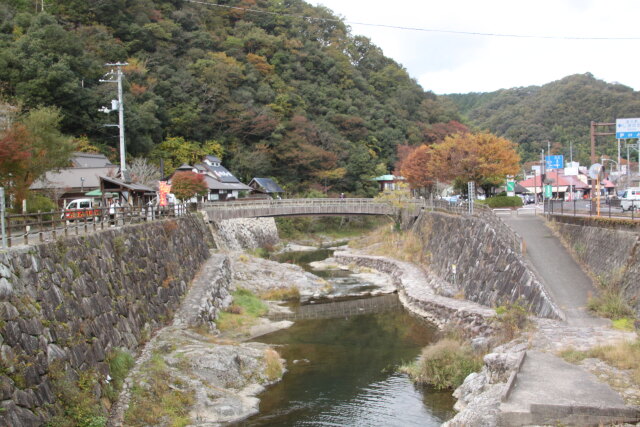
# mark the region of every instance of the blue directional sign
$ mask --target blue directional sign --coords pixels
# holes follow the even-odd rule
[[[640,118],[631,118],[627,119],[616,119],[616,139],[629,139],[640,138]]]
[[[546,169],[562,169],[564,166],[564,156],[562,155],[552,155],[548,156],[545,156],[545,159]]]

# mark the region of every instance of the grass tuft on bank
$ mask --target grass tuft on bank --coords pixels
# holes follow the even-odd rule
[[[257,296],[247,289],[240,288],[232,293],[233,299],[233,304],[221,313],[216,323],[219,330],[223,332],[236,331],[250,326],[256,323],[258,317],[265,315],[268,311],[267,305]]]
[[[416,383],[429,385],[438,390],[454,389],[460,385],[468,375],[481,369],[482,365],[482,355],[474,352],[469,344],[449,338],[445,338],[424,348],[421,355],[417,361],[401,367],[401,371],[406,372]]]
[[[277,351],[271,348],[267,348],[265,352],[264,358],[266,363],[265,374],[269,381],[274,381],[281,378],[283,374],[284,370],[284,366],[281,358]]]
[[[635,316],[635,312],[629,303],[622,290],[619,286],[600,283],[600,292],[598,296],[589,298],[587,306],[589,310],[593,312],[599,316],[609,318],[615,320],[626,318],[632,318]]]

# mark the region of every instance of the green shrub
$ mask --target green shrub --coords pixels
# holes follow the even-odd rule
[[[509,341],[515,338],[528,324],[528,313],[526,307],[519,302],[511,303],[496,308],[496,317],[494,323],[502,341]]]
[[[90,427],[102,427],[106,425],[107,420],[106,415],[106,411],[93,393],[93,389],[98,382],[98,375],[94,370],[80,371],[78,380],[74,381],[61,365],[53,365],[49,372],[52,382],[55,395],[57,400],[63,409],[62,413],[55,416],[46,424],[50,427],[65,427],[69,426]]]
[[[105,391],[108,398],[113,402],[117,399],[118,394],[121,390],[127,375],[130,370],[134,365],[135,362],[133,356],[127,351],[123,349],[114,349],[109,354],[107,358],[111,380],[107,386]]]
[[[480,354],[475,354],[468,344],[452,339],[446,338],[426,347],[423,351],[418,361],[400,369],[406,372],[418,383],[430,385],[439,390],[450,389],[454,389],[460,385],[468,375],[481,369],[482,365],[482,358]]]
[[[523,203],[521,198],[517,196],[495,196],[486,199],[483,204],[485,204],[491,208],[514,207],[522,207]]]
[[[27,213],[31,214],[39,212],[50,212],[57,211],[58,207],[54,201],[45,196],[38,194],[34,193],[30,193],[27,199]],[[12,213],[21,214],[22,212],[22,206],[17,206],[13,208]],[[45,215],[41,218],[45,221],[50,221],[53,217],[50,215]]]
[[[635,313],[619,286],[601,286],[600,294],[596,297],[589,298],[587,308],[600,316],[609,318],[615,320],[625,318],[633,318]]]
[[[183,427],[192,424],[189,413],[195,401],[195,393],[181,380],[173,375],[160,354],[154,353],[150,359],[142,368],[145,380],[132,387],[130,405],[125,414],[125,426],[140,427],[152,425],[161,425],[177,427]]]

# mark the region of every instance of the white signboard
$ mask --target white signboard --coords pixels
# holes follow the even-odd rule
[[[616,119],[616,139],[625,139],[640,138],[640,118],[629,118],[625,119]]]

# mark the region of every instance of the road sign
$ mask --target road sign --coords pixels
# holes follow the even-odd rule
[[[640,138],[640,118],[629,118],[625,119],[616,119],[616,139],[627,139]]]
[[[544,188],[544,195],[546,199],[552,198],[552,185],[545,185]]]
[[[506,182],[506,188],[507,196],[515,196],[515,181],[510,180]]]
[[[564,159],[563,155],[551,155],[549,156],[545,156],[546,169],[562,169],[564,166]]]

